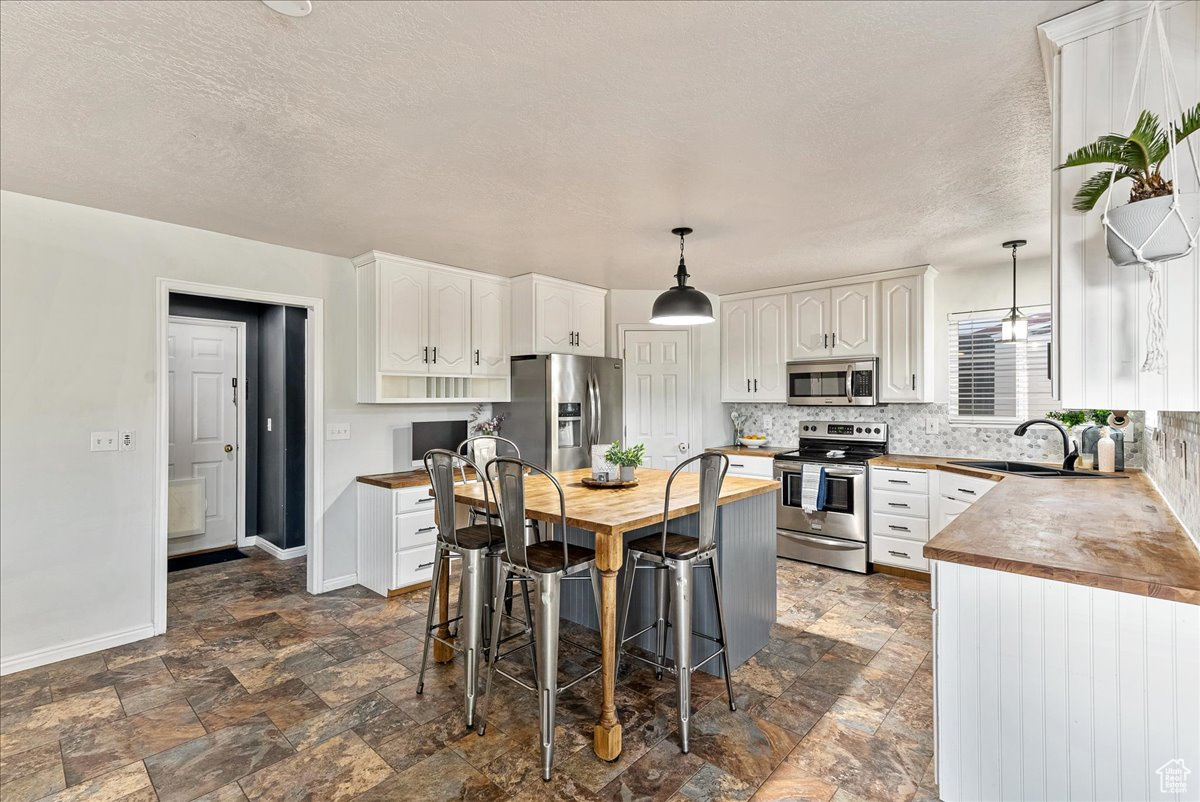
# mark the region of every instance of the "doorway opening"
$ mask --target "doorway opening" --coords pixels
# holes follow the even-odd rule
[[[168,457],[168,548],[169,568],[181,562],[174,558],[207,552],[215,562],[231,549],[257,546],[277,558],[290,559],[305,554],[305,333],[307,310],[296,307],[173,293],[169,296],[168,367],[170,381]]]
[[[168,561],[182,560],[192,565],[221,562],[252,546],[282,560],[308,556],[295,567],[307,574],[307,591],[317,594],[324,589],[321,565],[323,493],[321,428],[322,424],[322,300],[159,279],[156,461],[156,525],[153,543],[154,627],[158,634],[166,631]]]

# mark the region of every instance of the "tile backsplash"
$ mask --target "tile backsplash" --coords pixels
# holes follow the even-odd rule
[[[1194,540],[1200,543],[1200,412],[1159,412],[1158,430],[1147,432],[1145,447],[1145,470],[1152,478]]]
[[[1044,426],[1032,427],[1024,437],[1013,436],[1012,428],[1003,428],[950,425],[949,404],[892,404],[866,408],[850,407],[831,408],[790,406],[779,404],[725,404],[727,412],[737,411],[746,417],[745,430],[768,435],[772,445],[789,445],[798,442],[800,422],[816,420],[879,421],[889,424],[889,449],[891,453],[989,458],[1043,462],[1057,462],[1063,459],[1061,438],[1056,430]],[[1127,467],[1142,467],[1143,461],[1142,413],[1131,413],[1131,424],[1125,433],[1125,463]],[[937,434],[926,434],[926,423],[930,419],[936,426]]]

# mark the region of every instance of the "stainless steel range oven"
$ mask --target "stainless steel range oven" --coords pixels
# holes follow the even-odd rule
[[[774,473],[781,486],[777,519],[777,547],[779,556],[865,573],[869,564],[868,545],[869,510],[867,460],[887,452],[887,425],[880,422],[802,422],[798,450],[777,455],[774,462]],[[806,465],[824,468],[824,503],[818,511],[806,512],[801,503],[802,468]]]
[[[788,404],[806,406],[868,406],[876,404],[876,387],[877,361],[874,357],[844,360],[795,361],[787,363]]]

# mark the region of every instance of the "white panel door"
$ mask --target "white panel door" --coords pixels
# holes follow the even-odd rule
[[[171,320],[168,327],[169,435],[168,479],[200,478],[204,480],[206,504],[205,533],[169,539],[168,554],[172,555],[237,545],[238,476],[237,472],[238,420],[234,381],[237,377],[239,344],[237,328],[227,323],[187,323]]]
[[[875,315],[877,286],[874,281],[831,289],[832,324],[830,354],[836,358],[845,357],[876,356],[875,327]]]
[[[601,293],[585,292],[574,292],[573,297],[573,320],[576,344],[574,351],[586,356],[605,356],[605,295]]]
[[[429,337],[430,353],[429,372],[440,375],[469,375],[471,368],[471,279],[465,276],[437,271],[428,271],[429,311]]]
[[[537,353],[573,353],[573,332],[574,292],[569,288],[542,282],[535,282],[534,287],[534,348]]]
[[[829,355],[829,337],[832,330],[830,305],[832,296],[828,289],[806,292],[794,292],[789,295],[788,304],[789,317],[788,336],[788,358],[793,360],[822,358]]]
[[[472,357],[471,374],[483,376],[509,376],[510,327],[510,289],[506,283],[477,280],[471,280],[472,304],[471,318],[472,338]]]
[[[385,372],[424,373],[429,371],[429,274],[427,270],[400,264],[380,261],[379,266],[378,290],[380,347],[379,352],[379,370]]]
[[[624,340],[624,389],[625,445],[644,443],[646,447],[646,466],[669,470],[691,455],[691,392],[689,338],[688,331],[627,331]]]
[[[723,401],[746,401],[753,398],[752,373],[754,366],[753,349],[753,300],[740,300],[725,302],[721,304],[722,324],[721,335],[722,397]]]
[[[756,298],[753,302],[755,371],[752,377],[753,400],[765,402],[786,402],[786,295]]]
[[[922,315],[921,276],[887,279],[881,283],[880,357],[878,390],[880,402],[903,402],[920,401],[923,387],[922,366]]]

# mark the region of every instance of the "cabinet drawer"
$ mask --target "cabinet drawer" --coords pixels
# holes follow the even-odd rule
[[[420,546],[429,546],[435,542],[438,532],[435,520],[435,513],[433,509],[394,516],[394,550],[399,551]]]
[[[929,570],[928,560],[922,556],[922,544],[913,541],[881,536],[872,536],[872,546],[871,561],[925,572]]]
[[[981,478],[962,475],[949,472],[942,472],[940,479],[940,494],[947,499],[955,499],[970,504],[982,496],[995,485],[993,481]]]
[[[928,473],[923,470],[915,470],[871,467],[870,472],[872,489],[922,493],[928,492]]]
[[[886,536],[923,542],[929,540],[928,523],[926,519],[893,515],[875,512],[872,516],[872,533]]]
[[[729,455],[730,462],[728,471],[728,475],[753,477],[769,479],[773,477],[773,457],[752,457]]]
[[[886,490],[872,490],[871,497],[871,503],[872,511],[892,515],[916,516],[922,518],[928,518],[928,496],[914,493],[885,491]]]
[[[434,546],[428,546],[395,553],[395,567],[393,579],[393,588],[399,588],[431,580],[433,575],[434,555]]]
[[[431,485],[423,485],[418,487],[403,488],[393,491],[394,513],[401,513],[424,509],[433,510],[434,506],[434,499],[429,493]]]

